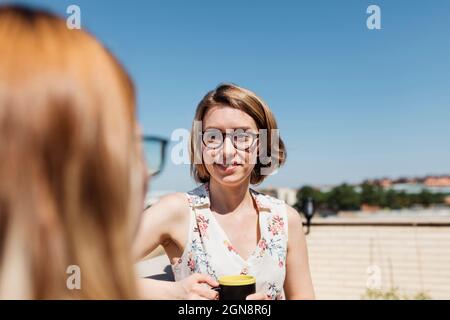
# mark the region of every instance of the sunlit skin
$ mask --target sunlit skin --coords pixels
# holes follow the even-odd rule
[[[203,143],[202,148],[203,161],[210,176],[210,192],[211,210],[237,252],[245,260],[252,254],[260,238],[257,207],[252,196],[249,191],[250,185],[250,176],[255,164],[254,158],[258,151],[258,140],[249,150],[237,150],[228,135],[220,148],[215,149],[207,148]],[[162,245],[171,262],[175,263],[183,254],[188,235],[189,217],[190,210],[185,194],[181,193],[176,193],[164,197],[145,212],[134,245],[134,254],[137,260],[141,259],[155,249],[158,245]],[[287,205],[288,223],[288,247],[286,265],[286,276],[284,288],[287,299],[314,299],[314,292],[311,280],[306,245],[300,216],[296,210]],[[226,106],[219,106],[209,109],[203,119],[203,130],[214,129],[229,133],[237,129],[243,129],[256,133],[258,129],[252,117],[240,110]],[[198,284],[194,284],[189,288],[196,293],[201,292],[201,298],[210,299],[216,297],[215,292]],[[251,299],[267,299],[264,293],[259,292],[247,298]],[[231,165],[227,168],[223,167],[223,163]]]
[[[247,150],[239,150],[235,148],[229,136],[227,136],[223,142],[222,146],[217,149],[211,149],[202,144],[203,160],[208,172],[211,176],[211,183],[217,183],[225,187],[229,187],[234,188],[243,184],[248,187],[250,180],[250,175],[255,165],[255,161],[250,161],[255,158],[258,150],[257,145],[258,141],[256,140],[252,147]],[[259,132],[255,122],[252,117],[240,110],[228,107],[214,107],[208,111],[203,120],[203,130],[217,129],[223,132],[232,132],[239,129],[257,134]],[[229,165],[227,171],[221,164]]]

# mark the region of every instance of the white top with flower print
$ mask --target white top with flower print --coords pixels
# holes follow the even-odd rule
[[[183,279],[194,273],[208,274],[216,279],[226,275],[247,274],[256,277],[256,292],[264,291],[271,299],[285,299],[283,287],[286,273],[285,265],[286,261],[288,230],[286,206],[283,201],[257,192],[252,189],[250,191],[258,207],[261,237],[254,251],[247,260],[243,259],[233,247],[224,231],[210,210],[209,185],[206,183],[191,191],[186,194],[191,208],[191,215],[188,239],[183,255],[176,264],[172,265],[173,272],[176,281]]]

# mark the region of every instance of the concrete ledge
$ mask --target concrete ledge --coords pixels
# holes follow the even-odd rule
[[[446,227],[450,226],[450,216],[423,216],[413,217],[409,216],[403,217],[395,216],[391,217],[387,216],[378,216],[378,217],[367,214],[367,216],[349,217],[333,217],[323,218],[319,217],[311,219],[311,226],[421,226]]]
[[[170,281],[174,281],[174,277],[170,263],[168,258],[165,254],[160,256],[146,260],[140,262],[135,265],[135,269],[138,276],[144,278],[148,278],[158,280]]]

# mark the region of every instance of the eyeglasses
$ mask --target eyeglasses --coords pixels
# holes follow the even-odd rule
[[[160,137],[152,136],[142,136],[143,145],[143,149],[147,165],[147,168],[149,175],[154,176],[158,175],[163,169],[165,164],[165,160],[166,148],[169,140]]]
[[[234,132],[228,133],[223,132],[217,129],[209,129],[204,131],[202,136],[202,140],[204,144],[207,148],[214,149],[220,148],[222,146],[226,136],[230,136],[234,147],[239,150],[246,150],[251,148],[257,139],[258,135],[257,133],[243,131],[242,129],[235,130]]]

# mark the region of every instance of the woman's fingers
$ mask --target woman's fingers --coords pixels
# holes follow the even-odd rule
[[[247,296],[246,299],[247,300],[271,300],[269,296],[263,292],[258,292]]]
[[[211,289],[203,287],[199,288],[195,288],[197,289],[195,291],[197,295],[203,298],[210,300],[214,300],[217,298],[218,294],[217,292]]]
[[[193,300],[213,300],[217,298],[218,293],[210,288],[213,287],[219,287],[217,281],[211,277],[207,275],[199,274],[194,274],[185,279],[180,281],[180,285],[183,289],[184,293],[184,299]]]
[[[188,299],[189,300],[211,300],[196,294],[192,294],[194,295],[190,295]]]
[[[198,283],[205,283],[212,287],[218,287],[219,285],[219,283],[213,278],[207,275],[201,274],[197,274],[195,278]]]

